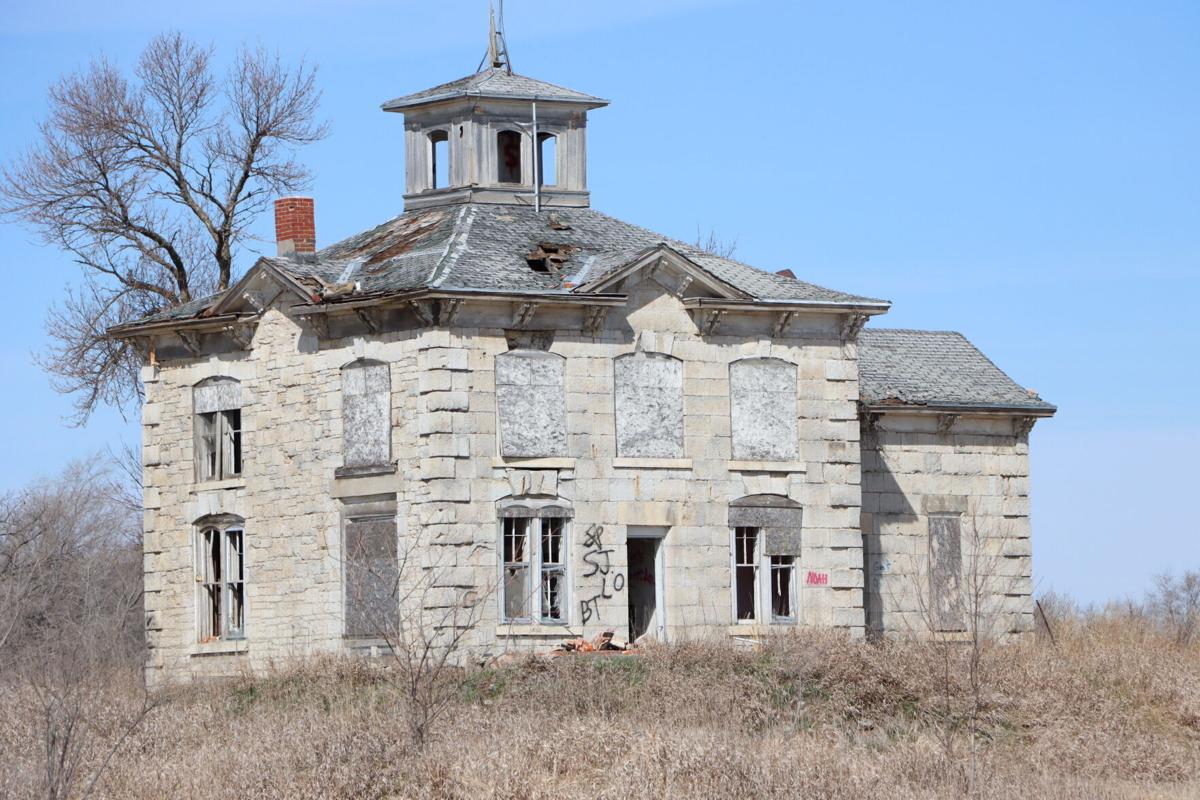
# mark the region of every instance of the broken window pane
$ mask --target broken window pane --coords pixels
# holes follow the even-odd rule
[[[497,134],[497,159],[498,173],[497,178],[499,183],[517,184],[521,183],[521,134],[515,131],[502,131]]]
[[[563,595],[565,568],[562,556],[563,526],[565,521],[560,518],[543,518],[539,520],[541,528],[541,616],[544,621],[559,622],[564,621],[564,610]]]
[[[737,527],[735,531],[734,543],[735,551],[735,584],[736,614],[738,620],[756,620],[758,574],[757,549],[758,529],[750,527]]]
[[[383,637],[393,635],[399,624],[399,609],[398,588],[399,572],[397,530],[395,516],[389,516],[349,519],[345,525],[345,635],[351,637]]]
[[[789,621],[795,618],[793,593],[795,568],[795,560],[793,556],[770,556],[771,584],[771,600],[773,621]]]
[[[244,572],[243,531],[235,529],[227,531],[225,535],[226,552],[225,556],[226,572],[225,593],[229,617],[222,633],[226,638],[239,637],[244,634]]]
[[[240,384],[231,378],[220,377],[206,379],[193,387],[195,468],[197,480],[216,480],[238,476],[242,473],[241,391]]]
[[[962,556],[961,551],[961,523],[959,514],[933,514],[928,517],[929,535],[929,556],[930,614],[934,629],[940,631],[955,631],[964,629],[961,587]]]
[[[504,611],[506,619],[526,619],[530,617],[529,603],[530,597],[529,576],[530,572],[528,539],[531,518],[506,518],[503,522],[504,590]]]
[[[242,471],[241,443],[242,439],[240,409],[221,412],[223,430],[222,431],[223,477],[230,477],[240,475]]]

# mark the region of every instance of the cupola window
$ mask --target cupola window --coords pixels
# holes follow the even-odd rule
[[[508,184],[521,184],[521,133],[505,129],[497,134],[498,182]]]
[[[553,186],[557,184],[557,178],[556,174],[557,162],[556,152],[557,148],[557,136],[552,133],[539,133],[538,138],[538,175],[541,186]]]
[[[429,135],[431,164],[431,189],[444,188],[450,186],[449,169],[449,137],[447,132],[443,130],[436,130]]]

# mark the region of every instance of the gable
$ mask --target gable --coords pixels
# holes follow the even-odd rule
[[[627,292],[632,282],[651,278],[680,297],[703,297],[725,299],[749,299],[750,295],[726,282],[668,245],[661,243],[640,253],[624,265],[591,282],[574,289],[576,294],[599,294],[609,292]]]

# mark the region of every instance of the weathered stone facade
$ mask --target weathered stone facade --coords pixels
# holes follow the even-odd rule
[[[839,628],[851,635],[954,630],[979,540],[1007,581],[988,596],[1005,614],[1006,631],[1027,628],[1031,616],[1027,441],[1032,418],[1053,414],[956,335],[862,329],[890,305],[765,272],[605,216],[588,208],[583,131],[587,112],[607,101],[494,69],[387,105],[405,112],[411,210],[379,227],[313,254],[303,199],[284,200],[285,231],[304,231],[222,294],[112,330],[144,346],[145,575],[151,679],[230,672],[312,654],[377,648],[373,620],[384,630],[407,618],[445,629],[446,611],[466,610],[462,657],[482,658],[614,629],[619,637],[764,636],[810,625]],[[555,136],[563,137],[554,171],[566,184],[541,193],[529,161]],[[451,185],[433,180],[435,149],[449,147]],[[517,118],[536,101],[547,129],[522,129]]]

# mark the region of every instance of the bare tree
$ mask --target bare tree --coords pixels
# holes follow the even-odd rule
[[[724,258],[731,258],[737,249],[737,239],[725,240],[719,237],[714,229],[710,229],[706,236],[698,226],[696,236],[692,244],[698,249],[716,256]]]
[[[404,548],[385,553],[362,537],[350,540],[344,554],[347,592],[347,613],[356,628],[378,641],[390,667],[382,672],[383,678],[397,690],[403,705],[410,740],[418,749],[425,746],[442,716],[460,696],[471,674],[467,650],[468,640],[479,624],[485,601],[492,590],[456,584],[456,569],[443,561],[454,548],[433,543],[430,536],[422,532],[406,542]],[[395,537],[394,518],[383,523]]]
[[[64,76],[49,91],[49,117],[40,124],[38,144],[0,171],[0,213],[28,224],[44,243],[63,249],[83,268],[83,282],[48,314],[48,330],[53,342],[40,359],[57,391],[76,395],[76,421],[82,423],[100,402],[120,406],[139,395],[137,355],[128,343],[105,338],[105,328],[227,289],[233,277],[235,260],[250,223],[274,195],[296,191],[306,185],[310,173],[294,159],[294,148],[323,139],[328,129],[315,119],[319,99],[314,70],[302,63],[293,70],[262,49],[240,51],[223,80],[214,75],[211,51],[175,33],[156,36],[143,52],[130,80],[112,63],[101,57],[82,72]]]
[[[40,779],[47,798],[89,795],[120,745],[157,703],[137,678],[143,655],[141,560],[138,516],[116,495],[110,465],[97,457],[71,465],[61,476],[0,498],[0,651],[0,682],[8,697],[22,706],[39,734],[44,758]],[[114,709],[109,692],[133,680],[142,701]]]
[[[1156,576],[1153,589],[1147,594],[1147,606],[1149,611],[1172,637],[1177,646],[1185,647],[1191,643],[1200,629],[1200,571],[1190,570],[1178,575],[1167,573]]]

